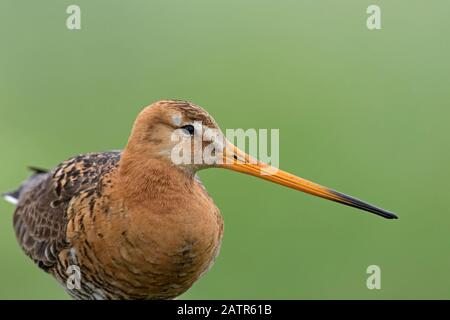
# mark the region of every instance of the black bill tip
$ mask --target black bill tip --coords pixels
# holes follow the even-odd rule
[[[388,219],[398,219],[398,216],[392,212],[382,209],[367,203],[355,198],[349,196],[333,190],[329,190],[332,194],[336,195],[339,199],[339,200],[335,199],[337,200],[332,199],[335,201],[352,207],[372,213],[385,218]]]

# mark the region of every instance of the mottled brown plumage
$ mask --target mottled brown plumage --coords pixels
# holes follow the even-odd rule
[[[198,121],[208,128],[219,129],[212,117],[200,107],[185,101],[164,100],[144,109],[137,118],[126,147],[123,151],[84,154],[65,161],[49,172],[38,170],[15,192],[5,195],[18,203],[14,216],[14,227],[18,241],[26,254],[41,268],[54,276],[66,289],[71,296],[82,299],[170,299],[182,294],[211,266],[219,251],[223,230],[223,222],[219,211],[196,176],[198,170],[211,167],[223,167],[252,175],[390,218],[396,217],[390,213],[316,184],[294,176],[280,170],[268,175],[266,171],[274,168],[253,159],[226,141],[217,144],[216,155],[222,159],[231,159],[230,163],[205,164],[191,163],[175,164],[170,156],[175,144],[171,137],[175,129],[184,128],[181,135],[191,149],[191,141],[185,136],[202,134],[190,124]],[[77,266],[81,272],[80,288],[68,288],[66,284],[72,266]]]
[[[37,173],[24,184],[14,217],[14,225],[18,240],[26,254],[42,268],[53,275],[66,287],[69,265],[79,266],[82,275],[80,290],[67,290],[73,297],[87,299],[143,299],[174,298],[188,289],[198,277],[207,270],[218,253],[223,230],[223,223],[219,212],[194,173],[170,165],[148,146],[156,141],[157,123],[166,123],[161,118],[169,109],[183,114],[187,119],[204,121],[204,123],[213,124],[207,113],[198,107],[183,101],[162,101],[142,112],[135,126],[125,151],[85,154],[67,160],[48,173]]]

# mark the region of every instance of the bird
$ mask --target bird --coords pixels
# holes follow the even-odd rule
[[[138,114],[124,150],[83,154],[68,159],[50,170],[31,167],[33,174],[14,191],[3,194],[4,199],[16,206],[13,218],[13,225],[18,243],[25,253],[41,269],[55,278],[72,298],[92,300],[111,299],[173,299],[184,293],[204,274],[210,269],[219,253],[225,224],[219,210],[198,177],[198,170],[213,168],[228,169],[253,176],[390,219],[397,219],[395,214],[344,194],[273,167],[250,156],[226,139],[215,120],[202,107],[185,100],[160,100],[146,107]],[[174,161],[173,150],[181,145],[191,157],[195,153],[193,139],[205,135],[209,129],[217,140],[201,141],[199,151],[205,151],[212,142],[215,162]],[[78,286],[68,285],[76,273],[68,272],[75,266],[79,272]]]

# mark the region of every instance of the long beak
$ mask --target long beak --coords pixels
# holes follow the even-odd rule
[[[247,174],[304,192],[349,206],[373,213],[388,219],[397,219],[397,216],[393,213],[377,207],[357,199],[328,188],[278,169],[255,159],[239,149],[228,141],[223,154],[223,163],[219,166],[224,168]]]

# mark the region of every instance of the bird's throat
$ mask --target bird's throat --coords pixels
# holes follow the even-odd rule
[[[153,206],[155,202],[170,203],[186,194],[191,193],[191,185],[195,183],[193,174],[174,165],[164,159],[138,157],[124,153],[119,164],[117,175],[119,191],[121,195],[128,205],[148,205],[150,201]]]

